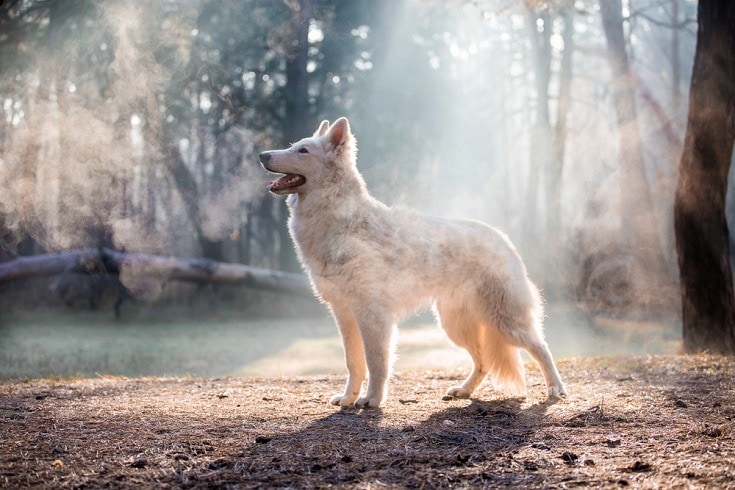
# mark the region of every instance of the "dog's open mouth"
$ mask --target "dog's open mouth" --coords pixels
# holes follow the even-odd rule
[[[292,190],[306,183],[306,180],[304,176],[296,174],[286,174],[286,175],[268,184],[268,190],[274,193],[278,193]]]

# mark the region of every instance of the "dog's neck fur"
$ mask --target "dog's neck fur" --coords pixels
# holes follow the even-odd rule
[[[388,207],[369,194],[365,181],[357,169],[353,158],[347,161],[339,161],[339,155],[330,164],[338,166],[331,181],[325,186],[290,195],[286,201],[290,210],[289,229],[296,246],[301,262],[309,271],[319,275],[329,275],[335,263],[342,261],[341,244],[347,227],[354,223],[364,221],[368,214],[383,213]]]

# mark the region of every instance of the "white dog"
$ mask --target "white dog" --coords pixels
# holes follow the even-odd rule
[[[341,406],[377,407],[383,402],[392,362],[395,325],[401,318],[433,303],[435,314],[451,340],[468,351],[475,363],[472,372],[460,386],[450,388],[446,394],[460,398],[468,398],[489,373],[496,387],[519,394],[525,390],[524,372],[519,349],[523,348],[535,359],[543,372],[549,396],[561,396],[566,392],[542,333],[542,306],[538,291],[528,278],[524,264],[507,237],[497,230],[479,222],[442,219],[399,208],[391,208],[371,197],[356,166],[356,143],[346,118],[340,118],[331,125],[325,120],[313,136],[294,143],[290,148],[260,153],[260,161],[267,171],[286,175],[268,185],[270,192],[280,195],[289,194],[287,201],[290,211],[289,228],[300,260],[318,296],[327,303],[336,320],[343,339],[348,376],[345,392],[332,398],[330,403]],[[359,397],[367,374],[368,380],[366,394]]]

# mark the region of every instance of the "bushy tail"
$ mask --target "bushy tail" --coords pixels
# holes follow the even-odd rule
[[[495,388],[513,395],[520,395],[525,394],[526,390],[525,377],[525,372],[521,358],[520,349],[507,342],[499,332],[492,332],[490,342],[487,362],[488,368],[488,374]]]

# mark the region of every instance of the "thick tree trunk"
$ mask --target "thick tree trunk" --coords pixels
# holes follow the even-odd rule
[[[129,267],[139,274],[172,280],[249,286],[254,288],[278,291],[309,297],[313,297],[308,279],[303,275],[252,267],[240,264],[223,263],[205,259],[192,259],[123,252],[106,249],[96,249],[88,248],[65,251],[57,253],[23,257],[7,262],[0,263],[0,283],[40,276],[48,276],[75,272],[90,273],[100,272],[118,274],[122,268]]]
[[[683,336],[685,350],[689,352],[710,351],[735,354],[735,301],[729,252],[729,233],[725,216],[725,202],[728,176],[735,139],[735,20],[735,2],[715,0],[700,0],[698,7],[698,20],[699,26],[690,95],[688,119],[674,210],[677,251],[681,280]]]

